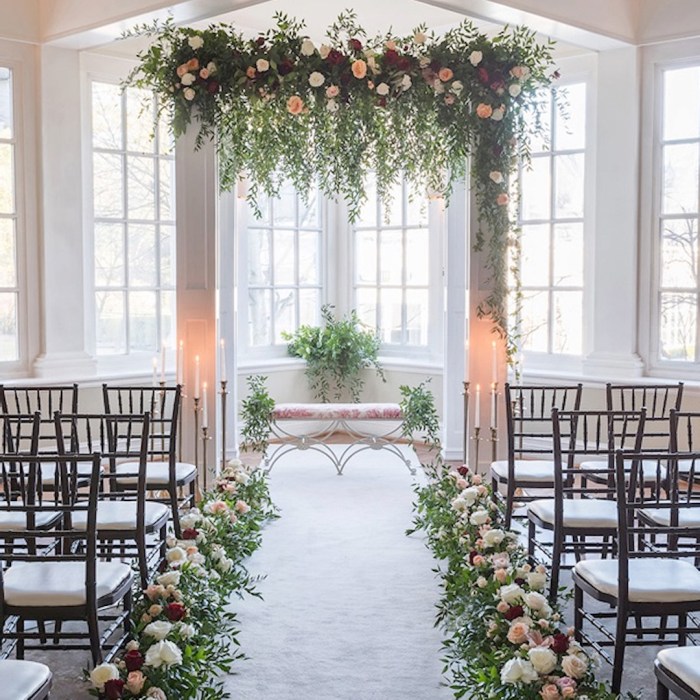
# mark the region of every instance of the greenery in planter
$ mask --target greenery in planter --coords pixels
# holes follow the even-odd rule
[[[269,443],[269,437],[271,429],[272,415],[275,405],[274,399],[270,396],[266,386],[267,377],[259,375],[247,376],[249,394],[242,402],[241,416],[243,424],[241,450],[246,451],[252,451],[264,454],[267,450]]]
[[[353,402],[358,402],[364,383],[361,374],[363,369],[373,367],[382,381],[386,381],[383,370],[378,361],[378,355],[380,340],[376,333],[360,328],[361,324],[354,309],[347,317],[339,319],[334,318],[333,305],[324,305],[321,310],[323,322],[322,326],[302,326],[293,334],[283,334],[285,339],[289,341],[288,350],[290,355],[302,358],[308,363],[305,372],[316,398],[323,402],[329,402],[331,395],[334,400],[340,400],[345,389],[351,395]]]
[[[427,387],[429,379],[414,387],[406,385],[399,386],[402,397],[400,405],[404,418],[402,429],[402,434],[413,445],[415,434],[421,434],[421,438],[431,450],[437,453],[436,459],[439,459],[441,444],[439,418],[435,404],[434,395]]]

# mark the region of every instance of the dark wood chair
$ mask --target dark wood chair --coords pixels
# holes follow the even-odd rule
[[[44,664],[31,661],[3,659],[0,663],[0,697],[9,700],[44,700],[49,697],[52,684],[52,674],[49,668]]]
[[[551,413],[554,408],[561,410],[578,410],[581,404],[582,384],[566,386],[516,386],[506,383],[504,393],[506,405],[508,455],[506,460],[495,461],[491,465],[491,472],[494,500],[505,504],[505,526],[510,529],[516,500],[516,492],[520,491],[517,501],[525,503],[538,498],[522,491],[529,489],[552,489],[554,484],[553,439]],[[501,494],[500,488],[505,488],[505,495]]]
[[[657,700],[669,700],[671,692],[681,700],[700,700],[700,648],[694,646],[665,649],[661,650],[657,656],[654,669],[657,680]]]

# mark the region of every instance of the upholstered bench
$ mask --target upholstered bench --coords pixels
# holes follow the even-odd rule
[[[416,474],[411,462],[397,445],[402,436],[403,415],[400,406],[394,403],[287,403],[276,405],[272,417],[272,431],[273,439],[264,457],[264,463],[268,472],[277,460],[292,450],[311,450],[325,455],[332,462],[340,476],[350,458],[365,450],[387,450],[398,457],[407,467],[411,473]],[[328,438],[337,431],[349,435],[350,445],[343,444],[340,450],[335,450],[328,443]],[[378,435],[362,431],[358,424],[364,422],[389,424],[387,430]],[[306,430],[299,430],[298,426],[306,426]]]

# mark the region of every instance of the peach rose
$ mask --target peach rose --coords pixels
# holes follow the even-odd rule
[[[294,115],[298,115],[302,112],[304,108],[304,104],[302,99],[297,95],[293,95],[288,99],[287,104],[287,109],[290,114]]]
[[[235,510],[240,514],[244,514],[248,513],[251,509],[249,505],[245,502],[241,500],[238,500],[235,505]]]
[[[454,95],[450,94],[446,94],[444,97],[444,103],[449,106],[455,103],[455,99]]]
[[[576,679],[583,677],[588,669],[588,662],[583,658],[573,654],[569,654],[562,659],[562,669],[567,676]]]
[[[246,76],[250,79],[251,79],[255,78],[256,74],[256,70],[253,66],[249,66],[246,70]]]
[[[507,578],[507,573],[506,569],[498,569],[494,572],[494,576],[499,583],[503,584],[506,582]]]
[[[178,77],[182,78],[188,71],[188,69],[187,64],[182,64],[177,67],[176,72],[178,76]]]
[[[186,63],[188,71],[194,71],[198,70],[200,66],[199,61],[197,58],[192,58]]]
[[[367,65],[364,60],[358,59],[353,62],[351,68],[353,74],[355,78],[360,79],[366,78],[367,70]]]
[[[513,622],[511,625],[506,638],[513,644],[519,645],[525,643],[528,639],[529,629],[528,625],[522,622]]]
[[[336,85],[331,85],[326,88],[326,89],[325,93],[327,97],[331,99],[337,97],[339,93],[339,87]]]
[[[513,77],[519,80],[521,80],[526,77],[530,70],[525,67],[521,66],[516,66],[511,69],[510,73]]]
[[[480,103],[477,107],[476,112],[478,117],[484,119],[489,118],[492,114],[493,110],[491,106],[484,103]]]
[[[541,697],[545,700],[558,700],[560,697],[559,691],[556,685],[550,683],[544,686],[540,692]]]
[[[498,605],[496,607],[497,611],[502,614],[506,612],[510,609],[510,606],[504,601],[499,601]]]
[[[206,80],[209,76],[209,70],[206,68],[202,68],[199,73],[200,78]]]
[[[483,565],[484,561],[485,561],[483,556],[481,555],[476,555],[473,559],[473,565],[476,567]]]
[[[211,502],[207,507],[207,510],[212,514],[226,513],[229,509],[229,507],[224,501],[219,500]]]
[[[145,595],[152,601],[165,594],[165,589],[162,585],[158,584],[150,584],[145,591]]]
[[[501,193],[497,196],[496,201],[497,205],[502,206],[503,206],[507,205],[509,201],[509,197],[507,193]]]
[[[126,688],[132,693],[136,695],[140,694],[145,682],[145,677],[141,671],[133,671],[128,674],[126,682]]]
[[[443,82],[447,82],[451,80],[454,76],[453,72],[450,68],[444,67],[439,70],[438,75],[439,79]]]
[[[478,474],[474,474],[472,477],[472,484],[475,485],[481,485],[482,481],[482,477]]]

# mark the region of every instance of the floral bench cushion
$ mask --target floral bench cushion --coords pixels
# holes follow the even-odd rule
[[[277,421],[284,420],[403,420],[403,415],[399,405],[394,403],[285,403],[276,405],[273,414],[273,419]]]

